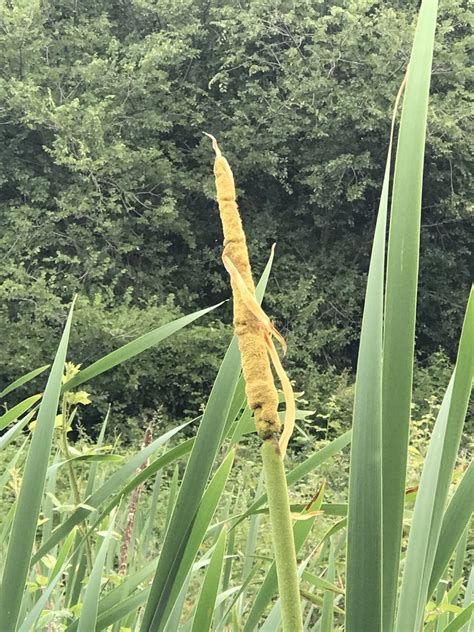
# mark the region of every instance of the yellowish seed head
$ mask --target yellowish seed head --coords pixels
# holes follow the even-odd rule
[[[255,298],[255,286],[253,280],[244,230],[237,204],[234,178],[229,163],[222,154],[215,138],[211,134],[206,134],[211,140],[216,156],[214,166],[218,204],[224,233],[224,243],[223,262],[230,276],[234,301],[234,322],[235,332],[238,337],[247,397],[250,408],[254,411],[257,430],[263,439],[276,437],[280,430],[280,422],[278,414],[278,396],[273,377],[270,360],[272,361],[282,383],[287,405],[287,414],[285,420],[285,430],[279,443],[283,456],[294,425],[294,400],[292,388],[280,362],[271,337],[274,334],[286,348],[284,340],[275,328]]]

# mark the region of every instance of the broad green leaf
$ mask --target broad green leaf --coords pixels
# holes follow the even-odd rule
[[[41,510],[43,515],[43,520],[46,521],[42,524],[41,535],[41,543],[45,543],[50,536],[52,531],[54,518],[54,506],[53,497],[55,497],[57,481],[56,472],[48,473],[47,471],[47,477],[42,506]],[[57,452],[53,462],[59,462],[59,452]]]
[[[107,628],[116,622],[121,620],[128,615],[144,605],[149,595],[150,588],[146,588],[120,601],[117,605],[101,614],[97,617],[96,628],[95,627],[96,632]],[[66,632],[70,632],[68,627]]]
[[[314,588],[335,593],[340,594],[345,592],[341,588],[334,584],[333,580],[329,581],[329,575],[332,575],[327,571],[326,578],[320,577],[309,572],[305,571],[302,576],[302,579],[312,584]]]
[[[463,607],[466,608],[470,606],[474,601],[474,565],[471,569],[466,589],[463,603]],[[474,614],[473,612],[469,621],[465,623],[464,627],[462,628],[462,632],[474,632]]]
[[[385,255],[385,247],[392,146],[398,105],[403,89],[403,82],[394,105],[389,146],[368,275],[358,357],[352,430],[350,465],[346,578],[347,587],[346,606],[346,628],[348,632],[364,629],[377,630],[382,626],[382,592],[381,588],[382,566],[382,355]],[[365,599],[368,592],[371,596],[371,608],[365,608]]]
[[[139,570],[131,575],[126,576],[123,582],[104,596],[99,603],[99,615],[118,606],[124,593],[130,595],[141,584],[151,577],[157,566],[157,560],[155,559],[148,562]]]
[[[224,434],[227,436],[234,427],[233,423],[237,416],[240,410],[244,408],[246,403],[245,388],[245,382],[242,374],[241,374],[237,383],[234,393],[233,400],[230,407],[224,431]],[[231,438],[231,444],[234,443],[233,438]]]
[[[216,544],[207,570],[198,601],[192,627],[192,632],[208,632],[211,628],[215,605],[219,587],[222,571],[226,542],[227,531],[223,528]]]
[[[164,632],[174,632],[180,628],[180,622],[182,610],[183,609],[192,574],[193,574],[194,567],[189,572],[184,580],[180,585],[180,590],[177,598],[174,604],[169,617],[164,628]],[[182,632],[186,630],[190,631],[192,621],[188,620],[182,627]]]
[[[50,583],[54,577],[55,578],[57,574],[61,572],[63,568],[67,565],[68,561],[68,557],[74,542],[75,534],[74,529],[66,539],[60,549],[54,566],[51,572],[49,582]]]
[[[437,0],[423,0],[420,10],[407,75],[407,82],[400,125],[394,174],[390,222],[384,319],[382,400],[383,532],[383,622],[381,630],[388,632],[392,630],[395,611],[401,543],[412,383],[421,211],[422,181],[430,79],[437,11]]]
[[[204,538],[223,492],[235,457],[235,450],[232,450],[227,456],[214,475],[203,495],[196,515],[192,523],[188,526],[189,532],[186,539],[186,545],[178,554],[174,571],[175,580],[169,590],[169,595],[164,615],[167,619],[179,595],[181,587],[192,565]],[[170,523],[168,530],[172,528]],[[165,621],[162,626],[165,627]]]
[[[53,464],[48,468],[47,473],[48,476],[62,467],[70,463],[81,462],[119,462],[123,461],[123,457],[121,455],[106,453],[92,453],[90,454],[86,454],[75,456],[63,461],[59,461]]]
[[[216,305],[193,313],[166,324],[124,345],[118,349],[101,358],[78,373],[70,380],[64,384],[63,391],[69,391],[99,375],[124,362],[161,342],[170,336],[194,321],[218,307],[223,303],[220,303]]]
[[[0,591],[0,619],[3,632],[15,632],[28,573],[42,499],[47,469],[60,393],[62,377],[72,319],[72,305],[51,370],[38,414],[37,423],[33,433],[23,473],[22,483],[13,520]]]
[[[458,632],[464,626],[469,623],[474,613],[474,603],[472,603],[468,606],[451,621],[443,630],[443,632]]]
[[[13,441],[19,436],[25,426],[30,422],[34,415],[36,411],[32,411],[25,416],[25,417],[21,419],[13,426],[6,432],[0,437],[0,451],[4,449]]]
[[[165,532],[168,526],[174,506],[179,483],[179,468],[176,464],[173,474],[170,486],[167,507],[165,521]]]
[[[250,423],[254,424],[253,425],[253,429],[255,429],[255,425],[253,421],[253,413],[251,409],[247,405],[242,413],[240,417],[233,428],[232,434],[230,438],[230,444],[233,445],[237,444],[245,433]]]
[[[450,484],[459,446],[471,389],[473,372],[474,310],[474,292],[471,293],[461,337],[455,370],[442,403],[432,435],[424,464],[414,510],[407,550],[396,627],[397,632],[404,632],[409,629],[419,630],[423,617],[426,603],[428,599],[429,581],[431,576]],[[459,540],[466,525],[465,521],[457,525]]]

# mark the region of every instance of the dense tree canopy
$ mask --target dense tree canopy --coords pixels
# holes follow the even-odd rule
[[[354,366],[367,268],[388,140],[391,107],[409,57],[417,3],[354,0],[287,2],[283,0],[221,1],[195,0],[0,0],[0,254],[2,261],[0,287],[2,342],[0,381],[5,381],[50,359],[72,294],[80,293],[73,343],[74,360],[86,362],[168,319],[229,297],[228,282],[220,260],[222,238],[214,197],[211,148],[202,130],[216,134],[235,171],[241,207],[256,273],[262,269],[272,243],[278,242],[273,278],[268,290],[267,307],[289,341],[291,373],[313,403],[317,400],[316,385],[321,374],[339,373]],[[466,2],[447,0],[441,3],[433,72],[426,159],[417,351],[424,360],[440,348],[453,355],[469,283],[469,246],[472,211],[469,206],[469,97],[468,50],[469,16]],[[101,394],[126,416],[162,407],[167,415],[197,410],[230,336],[228,305],[160,351],[149,352],[143,360],[102,379]]]

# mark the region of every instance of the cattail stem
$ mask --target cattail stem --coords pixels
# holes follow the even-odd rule
[[[68,424],[71,418],[69,410],[69,407],[66,395],[64,395],[62,402],[62,420],[61,435],[62,445],[60,442],[60,448],[63,454],[65,460],[74,501],[77,507],[82,503],[79,488],[79,484],[74,469],[73,463],[70,459],[69,445],[67,436],[68,430]],[[87,531],[82,525],[78,527],[79,532],[85,539],[85,544],[86,556],[89,569],[92,570],[93,566],[93,561],[92,550],[90,540],[87,535]]]
[[[263,442],[262,449],[262,457],[269,507],[273,546],[276,563],[279,591],[281,602],[283,632],[303,632],[303,627],[296,557],[287,486],[281,453],[276,439],[270,439]]]

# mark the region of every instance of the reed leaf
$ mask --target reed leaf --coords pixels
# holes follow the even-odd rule
[[[235,335],[225,356],[208,400],[180,488],[176,503],[165,538],[142,623],[141,632],[148,632],[162,630],[170,610],[169,596],[173,590],[179,568],[179,563],[190,535],[189,525],[193,523],[203,492],[223,437],[227,419],[233,400],[240,374],[240,355]],[[261,300],[271,269],[273,251],[257,288]]]
[[[211,628],[223,565],[226,542],[227,533],[226,529],[222,529],[214,549],[205,577],[201,590],[194,617],[193,619],[192,632],[208,632]]]
[[[37,402],[41,399],[41,393],[30,397],[21,402],[10,409],[7,412],[0,416],[0,431],[7,427],[11,423],[16,420],[28,410]]]
[[[471,292],[459,346],[458,356],[454,372],[438,415],[423,468],[416,500],[405,563],[396,628],[397,632],[404,632],[408,629],[419,630],[422,622],[426,602],[428,598],[428,587],[439,538],[449,487],[451,481],[472,385],[473,367],[472,343],[474,339],[474,292]],[[458,523],[460,538],[467,522]]]
[[[96,628],[99,600],[102,582],[102,574],[115,520],[115,513],[111,518],[109,527],[101,544],[98,552],[95,558],[94,564],[85,590],[81,613],[78,624],[78,632],[90,632]]]
[[[122,364],[137,355],[161,342],[170,336],[221,305],[222,303],[203,309],[180,318],[155,329],[124,345],[96,361],[87,367],[81,370],[71,379],[63,385],[63,391],[69,391],[118,365]]]
[[[73,307],[72,305],[51,370],[38,414],[38,418],[33,434],[24,469],[21,487],[13,520],[0,591],[0,619],[3,632],[15,632],[28,573],[37,527],[38,518],[42,500],[54,428],[54,423],[58,406],[61,384],[71,325]]]
[[[16,380],[3,389],[0,393],[0,397],[4,397],[21,386],[27,383],[48,369],[51,366],[48,364],[33,370],[27,373]]]
[[[428,589],[428,597],[433,593],[445,570],[462,535],[464,530],[468,528],[474,509],[474,461],[471,461],[449,504],[443,517],[436,553],[431,573]]]
[[[394,175],[388,253],[384,320],[382,398],[383,565],[382,579],[383,601],[383,625],[372,630],[392,631],[395,612],[400,558],[411,397],[419,252],[423,167],[429,91],[438,0],[423,0],[420,10],[407,75],[407,82],[401,118]]]

